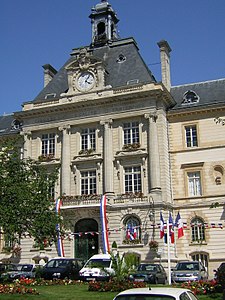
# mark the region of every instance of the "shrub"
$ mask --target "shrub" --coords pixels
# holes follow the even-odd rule
[[[208,281],[198,280],[200,281],[191,281],[180,284],[181,285],[177,284],[174,286],[186,288],[191,290],[194,294],[198,295],[202,295],[220,293],[221,291],[221,286],[216,280],[212,280]]]
[[[119,292],[127,289],[136,288],[146,287],[147,285],[146,283],[142,282],[131,282],[127,280],[120,281],[116,280],[112,280],[108,282],[102,281],[104,282],[95,281],[89,282],[89,286],[88,290],[90,291],[107,292],[109,291],[114,292]]]

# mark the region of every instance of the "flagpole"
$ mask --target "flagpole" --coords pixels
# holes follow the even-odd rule
[[[168,284],[171,285],[171,265],[170,250],[170,237],[169,222],[169,218],[167,221],[167,247],[168,263]]]

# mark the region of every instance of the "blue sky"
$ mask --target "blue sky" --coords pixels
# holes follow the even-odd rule
[[[43,64],[50,63],[54,68],[59,69],[69,57],[72,49],[91,44],[91,26],[89,16],[92,7],[101,0],[0,0],[0,35],[1,39],[0,56],[1,71],[0,75],[1,89],[0,115],[21,110],[21,104],[34,98],[43,87]],[[120,21],[118,25],[121,38],[134,37],[139,47],[141,54],[157,80],[161,81],[160,66],[160,57],[157,42],[163,39],[167,40],[172,49],[171,56],[171,73],[172,85],[177,85],[194,82],[225,78],[225,0],[219,0],[109,0],[115,10]]]

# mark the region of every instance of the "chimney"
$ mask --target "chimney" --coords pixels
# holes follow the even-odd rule
[[[50,64],[46,64],[42,66],[44,70],[44,87],[48,86],[47,85],[53,78],[57,72]]]
[[[169,92],[171,87],[170,68],[170,52],[172,51],[167,41],[163,40],[162,40],[157,43],[160,49],[161,68],[162,83],[163,83],[166,88],[167,88]]]

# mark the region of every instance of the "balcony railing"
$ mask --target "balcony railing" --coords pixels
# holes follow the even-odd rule
[[[90,206],[98,204],[100,205],[101,195],[78,195],[74,196],[66,196],[62,198],[62,206]]]
[[[148,197],[143,195],[143,193],[139,192],[135,192],[137,193],[127,193],[119,195],[118,195],[113,199],[113,203],[116,204],[129,204],[140,203],[144,203],[148,202]]]
[[[64,196],[62,199],[62,207],[67,207],[84,206],[89,207],[93,206],[100,205],[101,197],[101,195],[95,195],[84,195],[68,196]],[[125,204],[126,205],[128,204],[149,203],[148,198],[149,197],[145,196],[140,192],[136,193],[128,193],[117,195],[116,195],[108,201],[110,205],[121,205]]]

